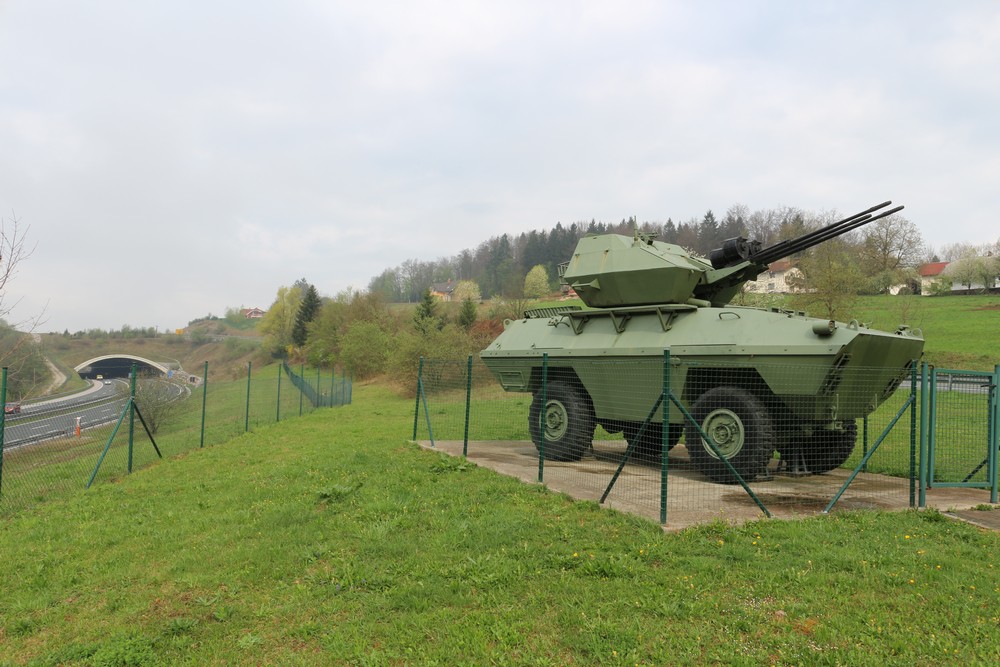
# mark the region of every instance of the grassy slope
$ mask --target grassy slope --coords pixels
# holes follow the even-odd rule
[[[5,563],[0,598],[0,664],[510,664],[843,663],[995,663],[1000,657],[1000,587],[997,574],[1000,537],[927,513],[841,513],[799,522],[763,521],[737,529],[718,524],[668,535],[652,524],[568,499],[406,444],[414,404],[376,386],[356,387],[353,405],[286,422],[158,465],[0,524],[0,562]]]
[[[251,340],[243,340],[237,337],[221,342],[212,341],[202,342],[191,341],[175,335],[162,335],[155,338],[109,339],[68,338],[57,334],[45,334],[41,336],[42,352],[63,367],[71,369],[84,361],[104,354],[125,353],[137,355],[157,361],[179,363],[184,370],[200,375],[206,361],[210,364],[212,377],[227,378],[237,377],[244,373],[247,360],[260,360],[259,344]]]
[[[867,297],[860,300],[857,309],[857,319],[871,323],[874,327],[892,331],[901,321],[922,330],[925,340],[925,357],[928,362],[944,368],[979,370],[993,370],[995,364],[1000,363],[1000,349],[997,344],[1000,339],[1000,295],[973,295],[938,297],[904,296],[900,297]]]

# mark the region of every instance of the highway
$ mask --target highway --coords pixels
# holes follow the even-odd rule
[[[112,379],[108,383],[92,379],[90,387],[81,392],[69,396],[32,403],[23,403],[19,413],[5,415],[4,450],[7,451],[39,442],[74,435],[78,417],[80,428],[85,429],[113,423],[119,418],[126,403],[128,382],[123,379]],[[182,398],[191,392],[187,387],[173,383],[167,383],[178,392],[174,400]]]

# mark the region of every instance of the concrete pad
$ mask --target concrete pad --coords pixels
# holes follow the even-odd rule
[[[717,519],[737,523],[766,517],[764,513],[742,486],[712,483],[691,467],[683,444],[671,449],[668,462],[666,530],[674,530]],[[754,482],[748,485],[774,518],[799,518],[823,513],[850,475],[850,471],[838,469],[822,475],[794,476],[773,472],[771,480]],[[543,479],[546,487],[577,499],[600,501],[624,453],[624,441],[594,442],[594,454],[578,462],[544,462]],[[660,522],[660,466],[641,462],[627,464],[602,505]],[[861,509],[902,510],[910,507],[910,485],[908,480],[879,474],[860,473],[830,510]],[[477,464],[529,483],[537,483],[539,468],[537,452],[533,444],[526,441],[474,441],[469,443],[467,459]],[[989,502],[989,492],[981,489],[944,488],[927,490],[925,506],[944,511],[964,511]],[[421,447],[455,456],[462,456],[463,441],[421,441]],[[995,514],[1000,525],[1000,511],[974,514]]]

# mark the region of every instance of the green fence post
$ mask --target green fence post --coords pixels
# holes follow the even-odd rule
[[[920,462],[918,507],[923,509],[926,505],[926,497],[928,461],[928,442],[929,420],[933,419],[933,415],[929,414],[928,406],[929,402],[928,389],[928,363],[924,361],[921,366],[920,393],[919,440],[919,454]],[[912,381],[915,387],[915,378],[916,372],[914,368]],[[911,416],[911,425],[913,420]]]
[[[247,377],[246,406],[245,415],[245,432],[249,432],[250,395],[251,387],[252,361],[248,361],[247,370],[248,368]]]
[[[863,418],[863,457],[867,454],[869,441],[869,416],[865,415]],[[867,472],[867,465],[866,467],[863,472]]]
[[[330,407],[334,407],[337,403],[335,399],[336,391],[336,367],[334,366],[331,372],[331,379],[329,395],[330,397]]]
[[[467,456],[469,433],[470,412],[471,402],[472,374],[472,367],[473,359],[472,354],[469,354],[467,364],[467,378],[466,395],[465,418],[464,432],[463,449],[463,456]]]
[[[542,376],[541,399],[540,408],[538,418],[541,422],[537,425],[539,432],[539,445],[538,449],[539,453],[538,468],[538,482],[543,484],[544,462],[544,456],[546,440],[546,424],[547,390],[548,354],[543,352],[542,359]]]
[[[0,415],[0,497],[2,497],[3,463],[3,455],[5,432],[5,410]],[[0,372],[0,402],[6,407],[6,397],[7,383],[8,367],[4,366]]]
[[[304,377],[304,363],[300,365],[300,376],[297,383],[300,392],[299,399],[299,416],[301,417],[303,414],[303,402],[304,386],[305,382]]]
[[[418,367],[417,388],[415,401],[415,405],[413,425],[413,434],[411,439],[415,441],[417,437],[418,424],[420,400],[420,395],[422,384],[422,371],[424,363],[424,358],[422,355],[419,359]]]
[[[322,407],[324,402],[322,399],[321,390],[321,370],[318,366],[317,371],[316,398],[314,402],[316,407]]]
[[[203,391],[203,400],[201,422],[200,447],[204,447],[205,428],[207,400],[208,376],[208,363],[207,360],[204,364],[204,368],[202,385]]]
[[[127,469],[128,473],[132,473],[133,463],[134,436],[135,400],[137,380],[137,365],[133,363],[130,374],[130,391],[129,414],[128,443]]]
[[[282,367],[280,363],[278,367],[277,388],[276,411],[276,422],[280,422],[281,391]]]
[[[668,459],[670,435],[669,410],[670,403],[669,399],[671,388],[670,349],[666,348],[663,355],[663,393],[664,399],[662,403],[661,474],[660,497],[660,523],[665,526],[667,522],[668,472]]]
[[[991,439],[989,445],[989,454],[992,458],[990,474],[992,478],[991,496],[990,503],[997,504],[1000,493],[1000,484],[997,479],[1000,475],[1000,398],[998,394],[1000,390],[1000,363],[994,367],[994,376],[992,382],[993,388],[991,393],[993,402],[991,407],[992,423]],[[0,430],[0,448],[2,448],[2,430]]]
[[[916,484],[919,480],[919,470],[917,466],[923,467],[922,456],[919,457],[922,461],[918,461],[918,434],[917,383],[917,364],[915,359],[911,366],[911,390],[909,399],[910,419],[910,428],[909,432],[910,448],[909,487],[909,506],[913,508],[916,504],[915,493]],[[866,451],[867,449],[867,433],[866,435]]]

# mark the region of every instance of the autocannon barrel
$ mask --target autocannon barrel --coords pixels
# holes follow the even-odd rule
[[[876,212],[890,205],[892,201],[887,201],[821,228],[792,239],[786,239],[766,248],[761,249],[758,241],[748,241],[742,237],[726,240],[721,248],[714,250],[710,253],[710,262],[714,268],[721,268],[738,264],[743,261],[750,261],[763,267],[776,260],[804,250],[902,210],[904,206],[898,206],[875,215]]]
[[[873,213],[891,204],[890,200],[864,211],[797,238],[783,241],[763,249],[750,258],[755,263],[766,265],[776,260],[802,251],[880,219],[898,212],[905,207],[898,206],[875,215]]]

